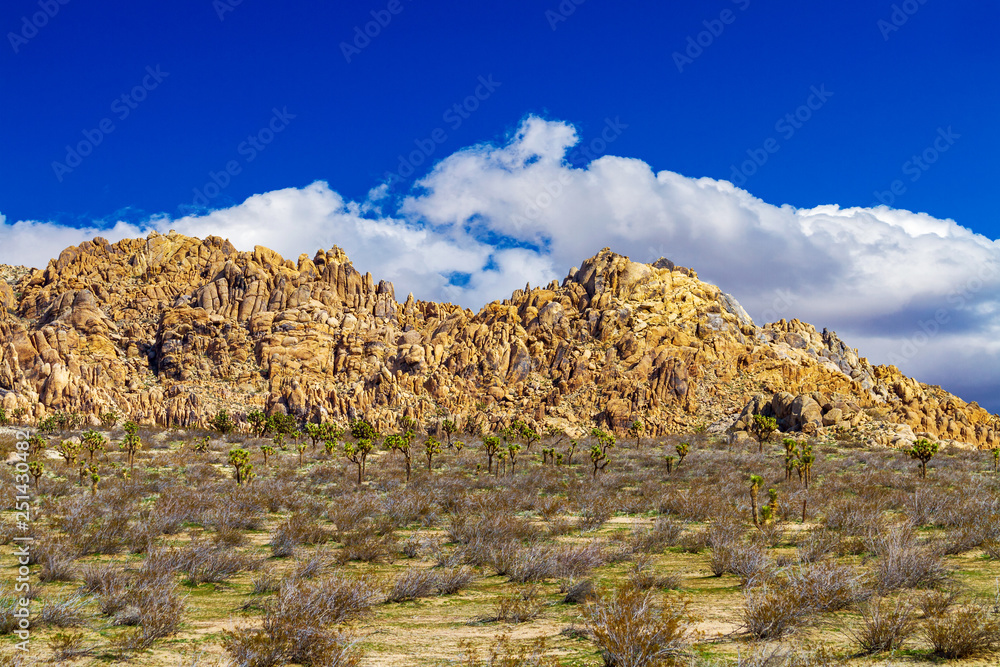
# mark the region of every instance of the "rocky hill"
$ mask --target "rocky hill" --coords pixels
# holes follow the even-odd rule
[[[364,414],[382,429],[395,429],[404,414],[432,426],[446,415],[483,428],[523,416],[542,426],[573,431],[597,423],[622,432],[634,417],[643,417],[649,435],[706,428],[739,432],[747,416],[759,411],[777,417],[783,430],[826,433],[887,445],[906,443],[920,434],[982,446],[1000,445],[1000,418],[939,389],[903,376],[895,367],[874,366],[832,334],[795,320],[757,327],[733,298],[665,259],[647,266],[604,249],[561,282],[522,290],[475,313],[455,305],[396,298],[393,285],[359,272],[339,248],[290,261],[263,247],[240,253],[226,239],[154,234],[113,244],[99,238],[66,250],[42,271],[0,266],[0,400],[9,413],[18,410],[26,420],[39,420],[54,411],[76,412],[92,417],[111,408],[147,424],[201,426],[221,407],[240,417],[252,409],[287,412],[303,418],[347,420]]]

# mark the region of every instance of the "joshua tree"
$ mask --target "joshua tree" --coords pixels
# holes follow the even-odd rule
[[[371,423],[364,419],[358,419],[350,423],[350,430],[353,437],[357,440],[366,440],[373,441],[378,438],[378,433]]]
[[[277,448],[283,451],[286,450],[285,439],[284,434],[280,433],[274,433],[272,437],[272,441]]]
[[[268,458],[273,455],[275,451],[273,447],[269,445],[264,444],[260,446],[263,457],[263,464],[266,466],[268,462]]]
[[[32,461],[28,463],[28,472],[33,477],[36,490],[38,486],[38,481],[44,474],[44,463],[37,461]]]
[[[640,439],[644,429],[644,424],[642,420],[637,418],[628,426],[630,435],[635,438],[636,446],[638,448],[640,444]]]
[[[386,436],[384,443],[390,451],[398,451],[403,454],[406,472],[406,481],[410,481],[411,471],[411,444],[413,436],[413,431],[408,431],[404,434],[393,434]]]
[[[96,495],[97,491],[98,485],[101,479],[100,475],[98,473],[96,468],[92,468],[91,471],[90,478],[92,493],[92,495]]]
[[[511,468],[510,472],[513,474],[515,468],[517,455],[522,449],[520,445],[516,443],[512,443],[507,446],[507,458],[509,459]]]
[[[446,436],[447,440],[447,445],[450,449],[452,446],[451,437],[458,431],[457,426],[455,421],[450,419],[442,421],[442,429]]]
[[[756,528],[761,528],[760,520],[758,514],[758,496],[759,490],[764,480],[759,475],[751,474],[749,481],[749,485],[751,502],[752,520]]]
[[[798,445],[797,441],[791,438],[784,438],[782,442],[785,452],[784,458],[785,466],[785,480],[786,482],[791,480],[792,472],[795,469],[796,457],[798,453]]]
[[[806,490],[808,489],[812,479],[812,467],[815,461],[815,456],[812,450],[812,445],[803,442],[799,456],[798,467]]]
[[[750,434],[758,441],[759,449],[759,453],[763,453],[763,449],[764,443],[768,441],[773,433],[777,430],[778,426],[776,419],[759,414],[754,414],[750,429]]]
[[[0,405],[0,426],[5,426],[9,424],[9,418],[5,409]]]
[[[777,519],[779,511],[778,498],[778,491],[773,488],[769,488],[768,491],[769,499],[769,503],[761,508],[761,522],[765,524],[773,519]]]
[[[113,408],[101,414],[99,418],[105,428],[110,429],[114,428],[117,424],[120,418],[117,412]]]
[[[419,423],[416,419],[407,415],[405,415],[400,418],[400,427],[404,432],[409,431],[416,433],[418,432]]]
[[[251,434],[258,437],[263,437],[264,434],[267,427],[267,417],[261,410],[253,410],[247,414],[247,420],[250,426]]]
[[[134,460],[136,452],[140,449],[142,445],[141,440],[138,434],[138,425],[133,421],[129,420],[124,425],[125,435],[120,444],[121,449],[126,452],[130,469],[134,469]]]
[[[492,470],[492,464],[494,456],[500,451],[501,441],[499,437],[491,435],[483,437],[483,449],[487,456],[487,471],[489,474]]]
[[[228,458],[229,465],[234,468],[235,478],[237,485],[241,485],[249,483],[253,476],[253,466],[250,462],[250,452],[243,448],[234,448],[229,451]]]
[[[455,441],[453,445],[457,452],[459,453],[463,450],[465,445],[463,441]]]
[[[46,444],[46,440],[41,436],[36,434],[29,437],[28,441],[29,451],[28,449],[29,456],[36,454],[44,448]]]
[[[546,447],[541,450],[542,456],[542,461],[543,465],[551,461],[553,464],[555,460],[555,451],[554,447]]]
[[[566,458],[567,465],[572,465],[572,459],[575,452],[578,446],[579,442],[577,439],[570,439],[570,441],[567,453]]]
[[[223,409],[218,411],[215,415],[208,423],[211,427],[222,435],[227,435],[233,431],[235,427],[235,424],[226,410]]]
[[[356,464],[358,472],[358,485],[362,484],[365,471],[366,461],[368,456],[374,448],[374,443],[372,439],[362,437],[355,443],[346,442],[344,445],[344,451],[347,458]],[[375,429],[372,429],[373,434]]]
[[[598,472],[606,468],[610,461],[610,459],[607,454],[606,450],[602,449],[600,445],[595,444],[591,447],[590,456],[593,466],[593,470],[592,474],[594,479],[596,479]]]
[[[82,438],[84,447],[88,452],[88,462],[92,462],[96,452],[101,451],[105,451],[107,441],[102,433],[92,430],[84,431]]]
[[[71,464],[75,462],[80,450],[80,444],[70,440],[62,440],[55,448],[58,454],[64,459],[67,464]]]
[[[939,448],[939,443],[934,443],[922,438],[915,441],[912,448],[906,451],[911,458],[919,461],[920,465],[920,474],[921,478],[926,478],[926,465],[933,457],[937,452]]]
[[[688,454],[690,450],[690,443],[686,442],[680,442],[675,447],[678,457],[677,464],[677,468],[679,468]]]
[[[197,453],[207,453],[210,448],[210,436],[205,436],[194,440],[192,445],[192,449]]]
[[[667,455],[665,459],[668,474],[672,474],[674,469],[677,458],[674,456]]]
[[[996,474],[1000,468],[1000,445],[995,446],[991,449],[993,464],[993,470]]]
[[[432,436],[426,439],[424,446],[424,453],[427,460],[428,471],[432,471],[432,461],[434,456],[442,452],[441,444],[437,439]]]
[[[303,461],[303,455],[307,447],[306,443],[302,442],[298,442],[296,446],[296,450],[298,454],[298,464],[301,468]]]

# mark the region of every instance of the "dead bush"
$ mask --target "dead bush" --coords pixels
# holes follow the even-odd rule
[[[576,582],[571,582],[565,586],[563,603],[568,604],[580,604],[591,600],[595,594],[594,586],[592,580],[588,579],[584,579]]]
[[[46,624],[62,628],[79,626],[83,624],[86,618],[85,599],[77,594],[66,597],[45,600],[39,612],[39,619]]]
[[[746,589],[744,593],[744,606],[741,613],[742,627],[746,632],[758,639],[778,639],[794,629],[803,625],[809,620],[811,611],[802,605],[798,595],[787,585],[779,580]]]
[[[862,654],[867,655],[900,650],[907,640],[917,629],[913,606],[904,600],[889,601],[884,598],[870,601],[862,607],[859,627],[849,630],[849,635],[859,647]]]
[[[643,554],[636,558],[629,569],[628,580],[629,585],[643,591],[654,589],[664,590],[679,589],[681,580],[678,575],[671,573],[656,573],[653,568],[648,554]]]
[[[489,616],[478,620],[481,622],[521,623],[535,619],[541,613],[544,603],[540,598],[538,590],[536,586],[529,587],[500,594],[496,599],[493,605],[493,613]]]
[[[924,635],[932,646],[936,655],[950,659],[961,659],[989,653],[1000,648],[1000,620],[988,606],[977,604],[970,604],[957,607],[944,614],[925,619],[923,629]]]
[[[559,663],[557,659],[545,655],[546,647],[544,639],[539,639],[533,642],[525,643],[515,646],[506,634],[500,634],[491,645],[485,658],[481,657],[479,652],[468,644],[460,644],[464,649],[463,659],[460,663],[461,667],[557,667]]]
[[[186,573],[189,581],[195,585],[208,582],[215,583],[223,582],[240,572],[257,569],[261,566],[261,562],[235,550],[223,548],[203,541],[196,541],[176,554],[176,568]]]
[[[824,559],[837,552],[840,541],[839,535],[832,531],[821,529],[815,529],[807,532],[798,542],[796,549],[798,557],[801,562],[808,563],[816,562]]]
[[[476,576],[475,572],[472,568],[465,566],[455,566],[457,567],[444,568],[437,571],[437,592],[441,595],[451,595],[461,590],[469,585],[476,580]]]
[[[430,597],[436,594],[438,587],[438,574],[431,569],[419,567],[410,567],[401,573],[395,580],[388,592],[386,602],[393,603],[417,599],[424,597]]]
[[[804,608],[820,612],[831,612],[848,608],[871,597],[874,588],[866,575],[851,566],[830,562],[818,564],[809,564],[794,568],[787,574],[787,584]]]
[[[943,549],[936,545],[919,542],[912,528],[903,524],[897,524],[878,531],[869,541],[869,549],[878,556],[876,571],[880,590],[884,592],[905,588],[936,586],[946,581],[950,571],[943,559]]]
[[[602,651],[606,665],[618,667],[651,667],[679,657],[688,647],[692,638],[691,619],[685,599],[667,596],[660,604],[652,593],[627,587],[611,593],[598,596],[584,608],[584,616],[595,641]]]

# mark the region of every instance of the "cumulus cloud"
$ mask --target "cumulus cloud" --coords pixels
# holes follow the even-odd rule
[[[346,201],[324,182],[254,196],[232,208],[175,219],[159,216],[140,228],[120,222],[76,230],[45,222],[0,223],[0,262],[42,265],[62,248],[99,234],[113,240],[155,230],[228,237],[241,250],[264,244],[291,258],[336,244],[344,248],[359,268],[395,283],[400,299],[410,290],[419,298],[447,300],[476,308],[530,282],[533,286],[556,279],[604,246],[648,263],[662,256],[698,270],[701,277],[734,294],[758,322],[795,317],[836,330],[875,362],[895,363],[921,379],[967,393],[994,410],[1000,410],[1000,348],[1000,242],[979,235],[953,221],[890,208],[843,208],[831,204],[803,210],[764,202],[728,182],[655,170],[640,160],[607,155],[577,167],[567,158],[579,139],[571,124],[529,116],[504,145],[483,144],[463,149],[440,161],[410,192],[396,197],[387,185],[377,185],[363,202]]]

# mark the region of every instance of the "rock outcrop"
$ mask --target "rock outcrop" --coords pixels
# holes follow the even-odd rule
[[[151,425],[203,425],[221,407],[239,417],[254,409],[285,412],[302,418],[347,420],[363,414],[385,430],[395,429],[404,415],[433,425],[445,415],[486,428],[525,415],[542,427],[572,429],[600,423],[620,432],[640,416],[652,434],[731,426],[738,430],[757,412],[776,416],[784,431],[853,433],[886,446],[920,434],[988,447],[1000,440],[1000,419],[977,406],[903,376],[895,367],[873,366],[832,334],[795,320],[757,327],[734,298],[665,259],[647,266],[604,249],[558,283],[515,291],[509,299],[488,304],[477,313],[451,304],[396,298],[393,285],[359,272],[338,248],[289,261],[263,246],[242,253],[223,239],[154,234],[113,244],[99,238],[66,250],[41,271],[3,267],[0,280],[0,402],[36,421],[57,410],[94,416],[111,408]]]

